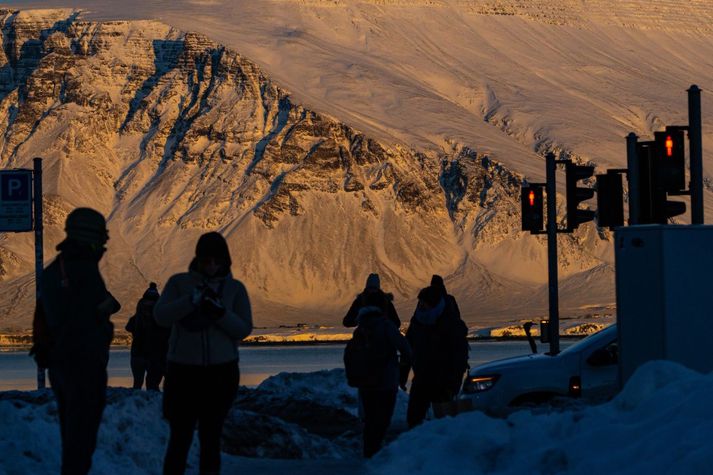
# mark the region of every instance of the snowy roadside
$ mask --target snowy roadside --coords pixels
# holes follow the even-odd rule
[[[542,474],[673,474],[689,474],[710,473],[713,462],[713,450],[710,445],[713,434],[713,374],[702,375],[670,362],[659,361],[647,364],[635,374],[621,393],[609,403],[597,406],[574,406],[562,412],[520,411],[505,419],[492,419],[479,412],[463,414],[455,418],[433,421],[403,435],[384,450],[370,465],[373,473],[381,475],[431,475],[447,473]]]
[[[343,369],[309,373],[283,373],[269,378],[255,389],[242,387],[224,428],[223,437],[224,473],[241,473],[249,467],[263,474],[292,472],[307,467],[312,475],[323,473],[359,473],[361,444],[356,391],[346,385]],[[169,431],[161,413],[161,394],[122,388],[109,388],[107,406],[104,414],[92,471],[92,475],[141,474],[160,474]],[[60,440],[54,399],[50,390],[37,391],[0,391],[0,475],[58,473],[60,464]],[[189,466],[197,467],[198,446],[196,437],[189,458]],[[396,418],[405,419],[406,396],[401,394]],[[404,429],[404,424],[395,424],[397,428]]]
[[[284,373],[268,379],[256,389],[243,388],[223,431],[224,474],[241,473],[279,474],[294,473],[349,475],[358,473],[427,475],[459,472],[509,474],[532,473],[562,473],[581,474],[602,473],[707,473],[713,464],[713,452],[708,445],[713,433],[713,375],[701,375],[669,362],[653,362],[640,369],[620,395],[607,404],[592,406],[574,404],[561,411],[520,411],[505,419],[494,419],[477,412],[429,422],[409,432],[404,432],[406,397],[401,393],[387,447],[368,464],[360,460],[360,435],[355,391],[344,383],[343,369],[310,373]],[[169,429],[161,417],[161,395],[112,387],[109,394],[92,474],[159,474]],[[0,394],[0,475],[57,473],[59,466],[59,433],[54,402],[50,391],[9,391]],[[194,441],[189,460],[195,471],[198,443]]]

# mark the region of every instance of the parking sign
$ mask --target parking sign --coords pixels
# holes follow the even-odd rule
[[[32,209],[32,170],[5,170],[0,172],[0,232],[24,232],[33,230]]]

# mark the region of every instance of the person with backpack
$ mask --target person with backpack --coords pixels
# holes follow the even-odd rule
[[[345,348],[344,357],[345,370],[349,386],[358,388],[360,401],[363,409],[363,454],[365,458],[370,458],[380,450],[392,417],[396,401],[400,373],[397,352],[400,354],[402,366],[410,363],[411,351],[407,341],[397,328],[388,318],[380,305],[383,301],[378,293],[369,293],[364,297],[363,304],[357,315],[357,326],[352,338]]]
[[[251,333],[253,327],[251,308],[246,288],[241,282],[233,278],[230,270],[232,262],[227,242],[218,232],[210,232],[201,236],[197,243],[194,257],[187,272],[174,275],[168,281],[154,309],[154,317],[159,325],[171,328],[164,386],[163,410],[170,427],[170,436],[165,456],[163,474],[178,475],[185,473],[187,457],[197,425],[199,435],[200,447],[199,471],[203,474],[217,474],[220,470],[220,444],[222,427],[237,394],[239,382],[238,343]]]
[[[143,385],[145,376],[147,389],[158,391],[165,370],[170,330],[158,325],[153,318],[154,307],[160,296],[156,283],[151,282],[149,286],[137,304],[136,313],[128,321],[125,329],[132,334],[131,357],[131,368],[134,380],[133,389],[141,389]]]
[[[33,353],[39,367],[47,367],[52,388],[56,398],[62,444],[62,456],[61,475],[87,474],[90,470],[98,432],[106,402],[107,372],[110,345],[113,337],[113,326],[109,317],[120,310],[120,305],[106,288],[98,264],[105,252],[108,235],[105,218],[97,211],[87,208],[77,208],[66,217],[66,239],[57,246],[59,253],[55,260],[44,269],[33,325]]]
[[[434,276],[433,285],[421,290],[418,296],[418,305],[411,320],[406,336],[413,352],[413,370],[414,374],[410,390],[407,414],[407,421],[410,428],[423,422],[429,408],[432,404],[446,403],[452,401],[458,393],[468,362],[467,328],[460,318],[455,299],[450,299],[439,276]],[[402,368],[401,384],[405,386],[409,368]]]
[[[400,328],[401,323],[396,310],[393,304],[393,295],[389,293],[385,293],[380,287],[380,277],[377,273],[372,273],[368,276],[364,290],[355,298],[343,320],[344,327],[356,327],[358,323],[358,314],[360,310],[366,306],[366,299],[369,298],[375,305],[379,307],[390,321],[398,328]]]

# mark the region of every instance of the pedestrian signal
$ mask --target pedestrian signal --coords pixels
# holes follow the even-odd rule
[[[543,189],[543,185],[536,184],[522,185],[521,196],[522,226],[522,230],[534,233],[542,232],[544,227],[544,212]]]
[[[679,192],[684,190],[686,186],[685,181],[685,135],[683,130],[667,127],[665,131],[661,132],[655,132],[656,153],[652,163],[653,179],[656,187],[668,192]]]

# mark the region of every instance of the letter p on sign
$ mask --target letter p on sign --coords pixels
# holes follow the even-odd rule
[[[0,175],[0,198],[4,201],[29,201],[31,196],[31,174],[11,173],[6,174]]]

